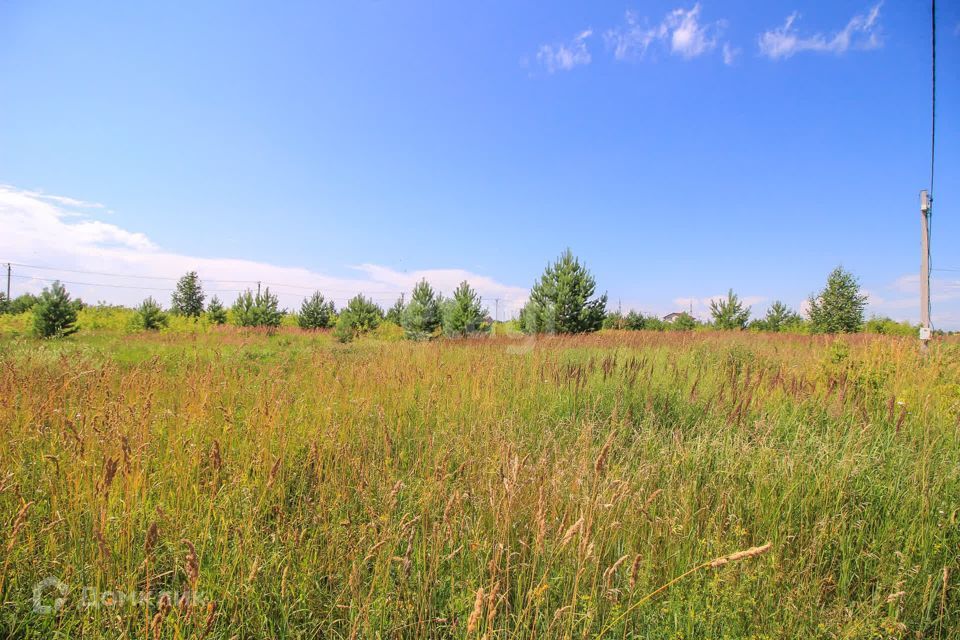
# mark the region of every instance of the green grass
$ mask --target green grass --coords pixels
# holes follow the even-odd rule
[[[337,637],[883,638],[960,636],[960,344],[940,343],[923,359],[910,339],[856,336],[841,342],[828,338],[723,333],[609,333],[588,337],[407,343],[368,339],[342,346],[325,334],[286,329],[274,334],[208,328],[187,334],[92,331],[58,342],[11,336],[0,343],[0,525],[3,531],[0,626],[5,636],[38,638]],[[83,608],[82,589],[144,591],[198,589],[203,602],[167,611],[127,603]],[[52,616],[33,612],[32,587],[46,576],[56,576],[71,589],[62,608]],[[709,560],[770,542],[763,555],[695,571],[651,597],[660,587]],[[199,574],[193,585],[185,539],[196,547]],[[144,543],[153,523],[159,536],[149,552]]]

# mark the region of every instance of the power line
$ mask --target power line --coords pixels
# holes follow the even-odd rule
[[[934,189],[935,132],[936,98],[936,11],[935,0],[931,0],[931,38],[932,54],[931,59],[932,63],[931,74],[931,151],[930,176],[930,190],[931,198],[933,197]]]
[[[101,271],[83,270],[10,262],[9,265],[18,266],[23,268],[68,273],[76,273],[88,275],[133,279],[142,279],[164,281],[178,281],[180,277],[173,277],[129,274]],[[307,291],[317,291],[318,287],[288,283],[235,279],[229,279],[203,278],[205,282],[233,284],[265,285],[272,287],[282,287]],[[394,291],[376,290],[363,292],[369,295],[399,295],[403,292]],[[332,289],[319,287],[324,291],[337,294],[351,295],[356,292],[342,289]],[[107,286],[120,287],[120,285],[112,285],[104,283],[77,283],[93,286]],[[125,286],[121,288],[135,288],[148,289],[151,287],[137,286]],[[49,281],[39,277],[35,277],[36,280]],[[16,276],[21,278],[26,276]]]
[[[38,281],[51,283],[56,282],[63,284],[67,284],[81,286],[88,286],[142,290],[164,291],[171,292],[176,290],[175,288],[163,287],[155,287],[139,285],[129,285],[87,282],[42,278],[30,275],[20,275],[16,274],[11,277],[20,279]],[[241,293],[244,290],[236,289],[211,289],[212,292],[222,292],[226,293],[233,292]]]

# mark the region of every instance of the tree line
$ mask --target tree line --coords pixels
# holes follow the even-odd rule
[[[519,330],[531,334],[552,333],[571,334],[591,332],[603,329],[638,330],[692,330],[702,326],[722,330],[754,330],[775,332],[844,333],[866,330],[878,333],[908,333],[916,328],[884,318],[863,319],[867,299],[854,275],[839,266],[830,273],[823,289],[808,299],[807,319],[780,301],[772,303],[763,317],[751,319],[751,310],[731,288],[725,298],[710,302],[710,322],[702,323],[687,313],[673,314],[670,320],[631,311],[626,314],[607,310],[607,293],[598,295],[594,275],[568,249],[547,267],[531,289],[529,298],[514,323]],[[346,343],[387,323],[400,327],[406,339],[425,340],[441,336],[462,337],[489,334],[493,323],[477,292],[464,280],[449,298],[442,296],[424,278],[414,286],[408,302],[403,295],[386,311],[362,294],[356,295],[340,310],[318,290],[304,300],[295,314],[280,310],[278,298],[268,287],[261,292],[248,289],[240,293],[229,310],[215,294],[208,301],[198,274],[192,270],[178,280],[168,311],[151,296],[134,309],[137,329],[157,330],[167,326],[169,314],[191,318],[203,317],[217,326],[230,322],[241,327],[279,327],[285,315],[294,315],[298,326],[304,329],[332,329],[336,338]],[[41,337],[62,337],[76,332],[77,314],[84,306],[81,300],[72,298],[60,282],[55,282],[38,296],[27,293],[10,301],[0,292],[0,313],[34,312],[34,332]]]

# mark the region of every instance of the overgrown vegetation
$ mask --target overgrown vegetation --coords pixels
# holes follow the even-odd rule
[[[500,324],[491,321],[478,293],[466,282],[462,282],[447,300],[424,279],[416,284],[407,305],[402,295],[386,313],[370,300],[358,295],[347,304],[352,310],[345,316],[337,313],[332,300],[327,300],[319,290],[302,302],[299,314],[279,309],[278,297],[266,289],[263,294],[243,291],[228,313],[217,296],[212,297],[204,314],[202,284],[196,271],[187,273],[179,281],[172,298],[173,319],[156,310],[167,320],[146,326],[138,316],[127,321],[128,329],[163,328],[193,332],[229,322],[242,327],[263,327],[296,326],[312,330],[336,327],[335,335],[343,343],[378,329],[382,320],[395,328],[381,332],[380,339],[396,339],[398,329],[411,340],[521,331],[532,334],[593,332],[601,329],[662,331],[667,330],[745,330],[798,333],[848,333],[861,331],[889,335],[916,336],[919,327],[880,316],[863,321],[866,298],[853,275],[839,267],[832,272],[823,291],[809,300],[810,316],[809,322],[779,300],[771,303],[764,317],[750,320],[750,311],[731,288],[725,298],[710,301],[711,322],[706,323],[685,312],[670,314],[663,319],[635,311],[606,311],[606,295],[594,297],[595,279],[568,249],[556,262],[547,267],[518,318]],[[46,337],[62,337],[80,329],[118,329],[114,316],[123,315],[123,308],[101,302],[90,308],[78,299],[69,302],[78,315],[91,308],[89,316],[70,330],[52,332]],[[0,294],[0,334],[23,334],[24,319],[3,320],[5,315],[24,315],[32,312],[40,298],[27,293],[10,300]],[[192,318],[197,324],[184,326],[179,318]]]
[[[845,338],[729,332],[621,332],[588,336],[389,343],[370,339],[343,346],[323,332],[221,328],[192,336],[82,332],[68,341],[5,338],[0,344],[0,523],[4,553],[0,566],[0,629],[9,637],[174,637],[769,638],[951,638],[960,631],[960,426],[960,344],[944,338],[922,359],[912,339],[858,335]],[[33,612],[33,587],[50,575],[62,581],[64,601],[54,616]],[[117,597],[115,591],[152,591],[148,606]],[[40,605],[56,606],[56,587],[41,592]],[[183,590],[202,593],[202,599],[177,603]]]

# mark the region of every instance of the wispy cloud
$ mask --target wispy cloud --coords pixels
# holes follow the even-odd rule
[[[164,250],[143,234],[92,218],[88,209],[104,209],[71,198],[48,195],[0,184],[0,260],[58,269],[50,270],[14,266],[13,294],[37,292],[55,278],[72,282],[66,286],[75,295],[90,301],[101,300],[132,305],[151,295],[165,304],[178,276],[190,270],[198,271],[207,291],[230,304],[240,290],[263,282],[279,295],[281,305],[293,309],[313,290],[319,290],[342,306],[353,294],[364,293],[382,305],[388,305],[420,279],[426,277],[440,292],[450,295],[459,282],[467,279],[494,313],[495,299],[499,299],[500,319],[508,318],[520,309],[528,294],[526,289],[501,283],[492,278],[457,268],[443,268],[404,272],[373,264],[362,264],[352,268],[360,275],[356,277],[336,277],[301,267],[279,265],[244,259],[192,256]]]
[[[920,313],[920,280],[918,272],[899,277],[891,283],[878,288],[884,292],[883,297],[874,291],[868,291],[868,314],[890,316],[897,320],[907,320],[914,323],[919,321]],[[948,328],[957,328],[960,323],[960,278],[932,277],[930,284],[931,299],[933,310],[932,320],[935,327]]]
[[[591,56],[587,46],[587,41],[593,34],[592,29],[587,29],[574,36],[569,42],[543,45],[538,50],[536,57],[538,62],[545,67],[549,74],[559,70],[568,71],[575,67],[590,64]]]
[[[671,11],[657,24],[651,24],[649,20],[632,11],[627,11],[624,23],[605,32],[604,37],[608,47],[612,50],[615,58],[622,61],[643,59],[655,48],[686,59],[691,59],[713,51],[719,45],[719,37],[726,23],[722,20],[705,23],[701,21],[701,6],[698,2],[690,9],[678,8]],[[728,47],[732,57],[734,49],[724,44],[724,57],[726,61]]]
[[[742,51],[738,48],[734,47],[728,43],[724,43],[722,49],[722,53],[724,64],[729,65],[735,64],[737,58]]]
[[[866,13],[853,16],[844,28],[831,34],[817,33],[806,36],[801,35],[796,27],[801,15],[797,12],[792,13],[781,27],[766,31],[759,36],[758,43],[761,54],[773,60],[788,58],[798,53],[808,51],[841,54],[849,50],[867,50],[879,48],[883,43],[882,34],[879,23],[879,16],[882,3],[878,3]]]

